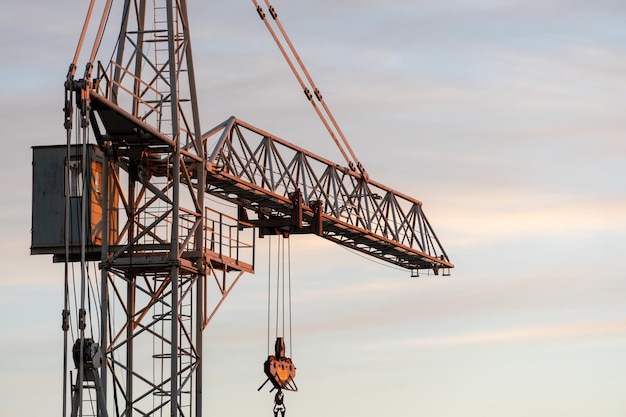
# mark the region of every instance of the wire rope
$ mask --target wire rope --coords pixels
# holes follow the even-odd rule
[[[89,264],[95,264],[92,262],[87,264],[88,278],[90,292],[92,295],[93,303],[97,306],[99,306],[101,300],[99,288],[97,284],[98,278],[96,268],[89,268]],[[95,316],[97,325],[96,327],[96,331],[94,334],[93,327],[93,321],[91,307],[91,300],[89,304],[90,320],[90,324],[92,336],[95,340],[97,334],[98,337],[102,334],[102,329],[100,325],[101,322],[100,311],[97,307],[95,310]]]
[[[72,286],[74,302],[73,306],[75,310],[76,309],[78,308],[78,304],[76,290],[77,290],[76,279],[76,275],[74,265],[74,263],[71,264]],[[74,323],[76,324],[70,326],[71,340],[75,340],[77,338],[75,334],[74,333],[74,329],[78,327],[78,323]],[[74,320],[78,320],[78,315],[74,318]]]
[[[93,318],[92,307],[92,299],[93,295],[92,284],[90,277],[88,277],[87,282],[88,286],[87,291],[87,309],[88,313],[90,337],[94,338],[93,323],[92,316]]]
[[[65,203],[64,214],[64,249],[65,253],[64,268],[64,289],[62,319],[63,341],[63,356],[62,401],[62,417],[67,416],[68,368],[68,333],[72,328],[71,324],[70,305],[69,274],[69,242],[71,221],[69,188],[70,169],[69,162],[71,155],[72,129],[73,118],[74,96],[69,85],[66,85],[65,98],[65,117],[64,126],[66,130],[66,161],[64,169],[64,199]],[[78,57],[78,50],[72,63],[70,71],[75,71],[75,62]],[[68,84],[71,82],[71,77],[68,73]]]
[[[81,177],[78,172],[72,173],[72,164],[73,158],[71,150],[71,147],[68,147],[68,155],[66,163],[68,167],[68,178],[67,180],[68,188],[66,192],[68,196],[67,200],[68,204],[69,217],[68,246],[72,239],[72,227],[75,219],[79,219],[80,214],[78,205],[72,205],[72,193],[78,190],[78,181]],[[78,310],[79,306],[77,290],[78,286],[76,280],[75,264],[71,261],[72,288],[73,302],[74,309]],[[75,129],[74,134],[74,145],[80,145],[80,129]],[[74,325],[70,325],[71,339],[73,342],[78,336],[74,334],[74,329],[78,327],[78,321]],[[76,120],[80,120],[80,110],[77,105],[75,109],[76,116]],[[70,254],[68,248],[68,253],[65,259],[69,262]],[[74,185],[72,185],[72,177],[76,176]],[[79,320],[79,314],[76,314],[75,320]],[[72,207],[74,206],[74,213],[72,213]]]
[[[81,128],[76,130],[76,138],[77,146],[81,146],[82,152],[79,167],[75,170],[76,178],[76,191],[80,191],[78,198],[81,198],[79,227],[80,232],[78,241],[80,245],[80,306],[76,298],[76,279],[73,264],[72,269],[74,288],[75,307],[78,311],[77,324],[79,335],[79,352],[77,386],[77,396],[71,401],[77,401],[80,415],[83,413],[83,385],[85,378],[84,371],[84,364],[82,358],[85,337],[85,299],[88,291],[86,282],[87,281],[85,264],[86,238],[87,198],[87,165],[86,161],[87,155],[88,127],[83,121],[89,117],[85,112],[84,103],[80,112],[76,105],[77,119],[81,119]],[[70,185],[70,189],[65,192],[70,193],[75,189],[71,185],[71,180],[73,176],[72,169],[72,165],[71,146],[68,146],[69,159],[65,163],[70,166],[67,171],[71,175],[66,183]],[[66,203],[71,201],[71,195],[66,198]],[[71,226],[68,232],[68,236],[71,235]],[[67,254],[66,261],[68,260],[70,254]],[[66,207],[66,211],[72,208]],[[70,224],[71,222],[71,212],[70,214]]]
[[[289,355],[293,355],[292,328],[292,305],[291,268],[291,246],[290,239],[280,236],[276,239],[276,254],[272,253],[274,244],[270,235],[270,241],[268,247],[268,273],[267,296],[267,336],[268,356],[270,355],[271,349],[271,334],[274,329],[275,339],[282,338],[286,344],[288,340]],[[272,262],[276,262],[276,267],[275,272],[272,268]]]
[[[271,329],[270,331],[271,324],[270,326],[271,320],[271,266],[272,262],[271,261],[271,256],[272,238],[273,237],[269,236],[268,263],[268,281],[267,304],[267,352],[269,356],[271,350],[270,346],[270,335]]]
[[[75,159],[70,150],[69,158],[66,162],[69,167],[69,176],[68,180],[69,188],[67,192],[69,196],[70,224],[69,240],[68,244],[73,241],[72,231],[75,219],[80,219],[80,205],[73,205],[72,202],[73,192],[79,193],[80,187],[79,181],[82,181],[82,172],[78,170],[79,167],[72,168],[72,163]],[[71,262],[72,286],[74,309],[78,311],[79,305],[78,296],[77,292],[79,287],[77,283],[77,278],[75,268],[75,263]],[[74,145],[76,146],[80,145],[80,129],[75,129],[74,134]],[[75,326],[71,326],[72,334],[72,340],[76,339],[78,335],[74,335],[74,327],[78,328],[78,322],[76,322]],[[80,110],[77,105],[75,109],[76,115],[76,120],[80,120]],[[76,314],[75,320],[79,320],[79,314]],[[72,178],[75,177],[75,181],[72,186]],[[71,253],[67,255],[69,260]],[[73,168],[75,172],[71,172]],[[72,213],[72,208],[74,209]]]
[[[281,265],[282,269],[281,276],[281,309],[282,329],[282,333],[281,333],[284,338],[285,334],[285,240],[283,237],[281,240],[282,245],[281,250],[281,261],[282,259]]]
[[[274,413],[278,412],[278,406],[282,406],[282,389],[293,391],[298,390],[292,378],[296,375],[291,358],[293,351],[291,313],[291,246],[287,234],[278,233],[275,257],[272,252],[273,243],[270,238],[268,253],[268,344],[269,346],[270,325],[272,316],[270,310],[272,303],[271,296],[274,291],[272,279],[273,274],[271,268],[272,260],[276,260],[276,283],[275,324],[276,339],[274,344],[275,354],[268,354],[268,358],[264,365],[264,371],[268,377],[258,390],[262,389],[269,380],[275,386],[269,391],[278,390],[275,399]],[[287,345],[286,338],[290,339]],[[284,406],[282,410],[284,415]]]
[[[277,260],[276,283],[276,312],[275,333],[275,337],[278,338],[279,334],[279,315],[280,307],[279,303],[280,297],[280,290],[279,292],[280,286],[280,237],[277,240]]]
[[[293,349],[292,340],[293,340],[292,333],[292,303],[291,280],[291,249],[290,240],[288,240],[288,260],[287,264],[288,268],[288,301],[289,323],[289,350],[290,356],[293,356]]]

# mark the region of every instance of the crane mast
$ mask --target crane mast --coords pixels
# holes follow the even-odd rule
[[[341,245],[408,270],[415,276],[421,269],[446,274],[453,266],[424,214],[421,202],[368,178],[360,163],[341,166],[234,117],[202,133],[196,87],[186,0],[126,0],[122,5],[120,31],[110,61],[96,61],[112,7],[112,0],[106,1],[82,77],[76,76],[95,2],[90,3],[88,15],[66,82],[65,126],[68,134],[64,153],[56,149],[34,149],[33,228],[32,254],[52,254],[55,262],[81,262],[81,291],[92,291],[91,282],[97,282],[97,311],[87,310],[77,302],[74,320],[63,321],[66,338],[71,324],[81,330],[73,341],[72,358],[76,368],[70,382],[71,415],[124,416],[164,415],[202,416],[203,331],[242,275],[254,272],[256,235],[312,233]],[[56,219],[66,228],[62,241],[49,241],[39,218],[40,207],[52,204],[37,190],[55,168],[45,162],[54,157],[64,168],[64,214]],[[232,203],[230,209],[214,210],[209,203],[210,196]],[[88,262],[99,261],[99,276],[91,279]],[[81,185],[76,196],[67,191],[74,183]],[[82,216],[75,216],[74,205],[82,210]],[[90,322],[96,321],[96,330],[88,331]]]
[[[139,415],[202,415],[202,332],[212,314],[206,292],[211,281],[217,283],[219,304],[243,273],[253,271],[252,264],[238,255],[227,257],[235,246],[242,252],[243,238],[232,240],[240,234],[240,223],[224,214],[211,212],[205,205],[205,151],[201,136],[186,0],[124,2],[120,32],[113,61],[94,62],[104,28],[101,24],[83,79],[69,81],[68,88],[76,93],[82,127],[89,126],[103,155],[102,183],[103,231],[111,228],[107,222],[119,223],[119,231],[114,236],[102,232],[100,258],[102,288],[100,345],[106,353],[107,365],[100,368],[99,387],[103,392],[111,388],[113,396],[97,393],[114,401],[98,408],[98,414]],[[87,386],[78,381],[73,388],[72,415],[85,412],[83,405]],[[103,109],[99,97],[119,111],[126,109],[134,125]],[[101,21],[108,19],[112,2],[106,2]],[[211,247],[211,257],[204,252]]]

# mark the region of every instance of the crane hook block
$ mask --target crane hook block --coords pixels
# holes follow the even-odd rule
[[[285,346],[283,337],[277,337],[275,344],[275,355],[270,355],[264,364],[264,371],[269,380],[277,390],[282,390],[297,391],[297,387],[295,384],[294,379],[296,375],[296,368],[291,359],[292,358],[285,357]]]

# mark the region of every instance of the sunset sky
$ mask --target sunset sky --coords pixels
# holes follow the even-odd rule
[[[313,236],[292,237],[293,355],[300,392],[286,394],[287,416],[432,417],[623,417],[626,413],[626,275],[620,268],[626,246],[626,4],[621,0],[441,0],[274,0],[273,6],[355,151],[373,179],[424,202],[424,210],[455,267],[450,277],[410,277],[408,272],[381,265]],[[1,211],[0,337],[0,416],[61,415],[63,268],[46,256],[30,256],[32,146],[63,144],[63,83],[76,46],[88,1],[6,0],[0,18],[0,84],[3,143]],[[204,132],[232,115],[326,158],[343,162],[249,0],[189,2],[195,65]],[[257,389],[265,379],[261,368],[266,357],[267,240],[260,242],[257,273],[241,280],[205,333],[205,416],[272,416],[273,395]],[[112,16],[109,24],[115,33],[120,16]]]

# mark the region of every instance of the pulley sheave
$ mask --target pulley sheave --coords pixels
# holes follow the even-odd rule
[[[297,391],[297,387],[294,380],[296,375],[296,368],[291,358],[285,357],[285,349],[284,338],[278,337],[275,343],[275,354],[268,357],[264,364],[264,371],[269,381],[271,382],[275,389],[282,390]]]

